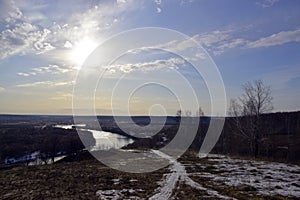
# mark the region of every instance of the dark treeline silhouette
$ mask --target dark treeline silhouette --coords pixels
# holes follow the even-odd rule
[[[258,138],[259,138],[256,142],[257,147],[255,149],[251,148],[253,142],[251,138],[243,137],[239,132],[239,127],[236,126],[236,121],[235,117],[227,117],[224,128],[220,138],[214,149],[214,152],[225,154],[229,154],[265,158],[278,161],[283,161],[300,162],[300,112],[285,112],[283,113],[270,113],[261,115],[261,123]],[[245,123],[249,120],[247,116],[241,117],[240,123]]]
[[[217,143],[213,149],[212,153],[261,158],[274,161],[295,162],[300,162],[300,111],[298,112],[293,112],[271,113],[261,115],[261,124],[257,144],[257,150],[252,148],[253,139],[242,136],[240,133],[239,127],[236,126],[236,119],[233,117],[226,117],[224,127],[221,135]],[[158,133],[151,138],[144,138],[136,140],[135,142],[126,146],[125,148],[134,149],[158,149],[163,147],[171,141],[177,133],[180,121],[178,124],[166,126]],[[206,135],[211,117],[201,117],[197,134],[189,149],[192,151],[199,152],[202,143]],[[245,116],[240,119],[241,123],[247,123],[248,120]]]
[[[35,124],[19,123],[21,124],[5,125],[0,125],[0,160],[2,164],[6,159],[12,158],[14,159],[26,156],[29,157],[23,162],[29,162],[35,159],[29,156],[34,152],[40,151],[38,157],[41,161],[45,163],[49,162],[49,158],[53,162],[55,157],[59,155],[65,154],[66,155],[74,153],[85,148],[80,139],[75,129],[71,130],[66,130],[58,128],[55,128],[49,125],[47,126],[40,126]],[[84,134],[90,135],[89,139],[94,140],[91,133],[85,131]]]

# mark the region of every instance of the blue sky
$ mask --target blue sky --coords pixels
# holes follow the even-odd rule
[[[272,88],[274,100],[274,111],[291,111],[300,109],[300,55],[300,1],[284,0],[259,0],[247,1],[233,0],[227,1],[209,0],[154,0],[135,1],[127,0],[110,1],[106,0],[88,1],[80,0],[70,1],[56,0],[52,1],[40,0],[25,1],[17,0],[0,1],[0,97],[0,113],[70,114],[72,109],[72,94],[74,81],[82,63],[91,52],[102,42],[113,35],[129,29],[145,27],[160,27],[172,29],[183,33],[191,37],[203,47],[214,61],[222,76],[228,100],[241,94],[241,85],[249,81],[261,79]],[[169,65],[175,63],[182,74],[187,73],[195,90],[200,92],[196,93],[202,100],[201,105],[206,113],[210,113],[210,105],[207,99],[208,95],[200,76],[196,82],[191,68],[181,68],[182,63],[175,60],[168,54],[161,54],[157,57],[151,57],[140,54],[132,57],[128,55],[119,60],[114,66],[114,70],[120,70],[112,77],[106,77],[106,92],[98,92],[99,98],[97,108],[101,114],[109,114],[112,104],[108,97],[120,73],[124,73],[127,77],[127,83],[122,86],[115,100],[119,105],[115,106],[118,114],[125,114],[123,103],[129,99],[122,99],[124,88],[139,84],[137,78],[142,79],[149,77],[155,77],[166,80],[175,85],[181,81],[172,78],[172,70],[158,67],[153,68],[153,64]],[[137,103],[132,105],[133,109],[131,114],[147,114],[150,106],[156,104],[164,104],[167,114],[175,113],[178,107],[170,92],[149,87],[136,93]],[[189,103],[188,98],[181,101]],[[195,110],[192,105],[190,109]]]

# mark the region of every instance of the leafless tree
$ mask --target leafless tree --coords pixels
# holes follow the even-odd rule
[[[179,123],[181,118],[182,112],[183,111],[179,110],[176,112],[176,122]]]
[[[237,130],[236,133],[247,139],[250,143],[251,149],[255,157],[259,156],[258,155],[258,151],[259,145],[262,141],[265,133],[262,132],[264,124],[262,123],[261,116],[264,113],[270,112],[273,108],[272,102],[273,98],[271,94],[271,90],[270,86],[266,86],[260,79],[255,81],[246,83],[243,87],[243,92],[242,96],[237,99],[232,99],[230,103],[229,115],[233,116],[234,126]]]
[[[199,117],[204,116],[204,112],[201,107],[199,107],[196,113],[196,117],[197,116]]]
[[[182,111],[180,110],[179,109],[176,113],[176,115],[177,117],[181,117]]]

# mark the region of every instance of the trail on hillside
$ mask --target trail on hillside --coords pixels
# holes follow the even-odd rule
[[[188,155],[179,161],[164,153],[158,150],[152,150],[153,155],[160,160],[169,162],[169,170],[165,169],[156,181],[158,187],[149,191],[137,184],[135,188],[129,187],[131,189],[124,189],[128,183],[122,186],[122,189],[101,190],[97,191],[97,196],[101,199],[122,199],[126,198],[135,199],[145,199],[156,200],[175,199],[195,197],[197,198],[230,199],[242,199],[255,198],[266,199],[273,198],[294,199],[300,197],[300,166],[290,164],[262,161],[231,158],[223,155],[216,155],[210,154],[206,157],[200,159],[192,155]],[[141,193],[147,192],[153,196],[142,196]],[[117,179],[117,184],[122,184],[122,180]]]
[[[156,150],[152,150],[152,152],[161,157],[170,161],[170,169],[171,173],[167,175],[166,174],[165,180],[161,183],[161,187],[160,187],[156,190],[157,192],[155,195],[149,198],[151,200],[157,200],[157,199],[161,200],[170,199],[177,183],[177,182],[181,182],[186,184],[196,189],[205,191],[209,196],[224,199],[234,199],[234,198],[222,195],[217,192],[219,191],[212,190],[208,188],[206,188],[202,186],[198,183],[189,178],[185,168],[182,164],[175,159],[164,153],[160,151]]]

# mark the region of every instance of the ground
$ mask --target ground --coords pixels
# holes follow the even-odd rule
[[[49,165],[37,166],[22,166],[9,169],[1,169],[0,174],[0,199],[51,199],[55,198],[66,199],[300,199],[300,166],[281,163],[277,163],[262,161],[235,159],[224,156],[216,155],[211,155],[206,158],[199,158],[195,153],[186,153],[183,157],[176,161],[159,151],[153,151],[153,153],[160,156],[164,159],[169,160],[170,165],[165,168],[151,173],[141,174],[133,174],[122,172],[108,168],[94,159],[83,156],[79,159],[75,156],[71,159],[66,159],[59,163]]]

